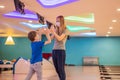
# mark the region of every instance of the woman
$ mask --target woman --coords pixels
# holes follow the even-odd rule
[[[65,60],[66,56],[65,49],[65,44],[67,39],[66,28],[64,20],[64,17],[61,15],[57,17],[56,20],[56,27],[54,28],[53,26],[51,29],[53,35],[52,38],[54,38],[55,42],[54,40],[54,45],[52,53],[52,55],[54,66],[58,75],[60,79],[61,80],[66,80],[65,67]]]

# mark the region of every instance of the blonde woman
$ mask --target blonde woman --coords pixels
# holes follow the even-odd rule
[[[66,54],[65,51],[66,50],[65,45],[67,39],[67,35],[66,32],[67,34],[66,26],[64,21],[64,17],[61,15],[57,17],[56,20],[56,27],[54,28],[55,27],[51,27],[52,35],[53,33],[52,37],[55,41],[54,42],[54,46],[52,52],[52,56],[55,69],[58,75],[60,80],[66,80],[65,65]]]

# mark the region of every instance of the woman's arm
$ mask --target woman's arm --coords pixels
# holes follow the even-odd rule
[[[56,35],[56,31],[54,34],[56,39],[59,41],[62,41],[65,37],[66,35],[65,34],[61,34],[60,37],[57,33]]]
[[[55,29],[53,25],[51,28],[51,31],[55,38],[59,41],[63,40],[66,35],[63,33],[60,35],[57,34]]]
[[[60,35],[59,35],[55,32],[53,32],[53,33],[55,37],[58,41],[62,41],[66,35],[64,33]]]

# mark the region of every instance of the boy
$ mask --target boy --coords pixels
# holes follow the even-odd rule
[[[41,67],[42,61],[42,47],[47,44],[51,43],[51,39],[49,34],[49,30],[47,29],[43,31],[44,30],[39,29],[36,31],[31,31],[28,33],[28,37],[31,42],[32,54],[32,56],[30,60],[31,65],[30,63],[30,69],[28,74],[25,80],[30,80],[33,74],[36,72],[37,76],[37,80],[42,80],[42,71]],[[47,41],[43,42],[42,40],[41,42],[41,35],[44,34],[45,34],[47,38]]]

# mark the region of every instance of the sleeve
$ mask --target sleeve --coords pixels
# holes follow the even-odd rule
[[[45,41],[44,43],[44,41],[40,41],[39,44],[40,46],[44,46]]]
[[[67,29],[63,31],[63,34],[68,35],[69,35],[69,31]]]

